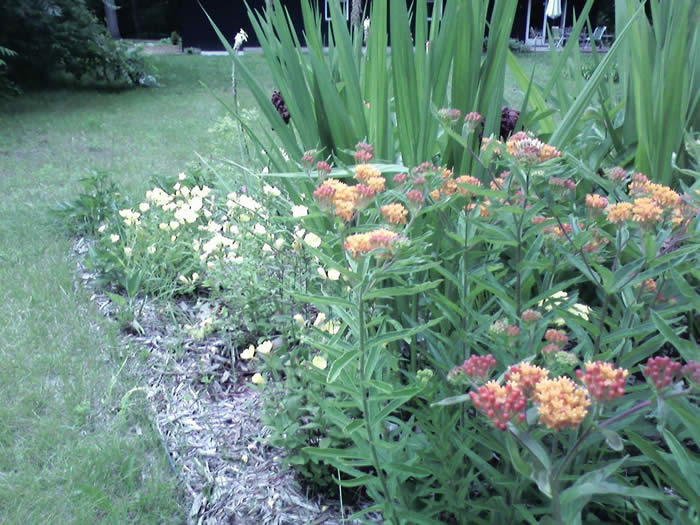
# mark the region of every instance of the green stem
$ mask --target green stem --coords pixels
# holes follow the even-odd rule
[[[468,295],[468,256],[469,212],[465,210],[465,227],[464,238],[463,261],[463,270],[462,297],[461,306],[463,309],[462,321],[463,343],[463,359],[466,360],[468,353],[468,338],[466,337],[467,327],[467,313],[466,302]]]
[[[385,473],[380,464],[375,443],[369,403],[369,393],[366,385],[366,381],[371,378],[365,378],[366,336],[366,324],[363,299],[363,293],[361,290],[358,294],[359,326],[360,365],[360,392],[361,396],[368,442],[372,458],[373,465],[379,478],[385,495],[387,506],[391,513],[390,519],[392,523],[399,525],[399,521],[395,513],[395,509],[392,502]]]

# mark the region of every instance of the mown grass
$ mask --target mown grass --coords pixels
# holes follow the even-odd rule
[[[125,91],[70,87],[30,93],[0,105],[0,281],[3,287],[0,308],[0,523],[183,523],[186,515],[176,477],[168,463],[160,438],[151,426],[149,409],[142,390],[128,391],[143,386],[139,349],[126,347],[115,324],[105,319],[91,302],[87,291],[76,285],[76,262],[71,253],[71,239],[49,211],[59,201],[70,200],[79,186],[78,181],[95,170],[107,172],[127,194],[143,191],[153,176],[176,175],[193,157],[196,150],[205,152],[211,138],[207,130],[224,110],[198,82],[205,81],[222,96],[230,89],[230,65],[224,57],[155,57],[152,62],[163,88]]]
[[[126,347],[115,324],[104,318],[90,301],[88,292],[76,284],[76,262],[71,254],[71,240],[50,212],[55,203],[72,199],[82,178],[95,171],[107,172],[127,194],[140,195],[153,177],[174,176],[195,158],[194,151],[207,155],[213,137],[207,131],[225,111],[201,83],[205,82],[214,93],[226,98],[230,92],[230,61],[225,57],[176,56],[150,58],[162,88],[121,91],[75,86],[29,93],[0,105],[0,280],[2,287],[0,315],[0,523],[180,523],[185,521],[181,495],[158,436],[149,421],[149,408],[142,391],[133,389],[144,385],[139,349]],[[245,59],[261,78],[267,78],[263,57],[250,53]],[[241,85],[240,100],[243,108],[253,105],[252,95]],[[511,85],[506,94],[510,104],[516,104],[519,91]],[[546,63],[545,56],[524,59]]]

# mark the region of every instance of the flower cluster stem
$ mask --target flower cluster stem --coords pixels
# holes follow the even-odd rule
[[[386,507],[391,511],[390,522],[399,525],[399,521],[396,515],[394,507],[391,503],[391,498],[385,472],[383,470],[378,457],[369,404],[369,392],[366,385],[365,370],[366,346],[366,324],[364,308],[363,292],[359,291],[358,298],[359,330],[360,360],[359,369],[360,379],[359,384],[365,421],[365,426],[367,434],[367,438],[372,458],[373,465],[379,478],[386,500]]]

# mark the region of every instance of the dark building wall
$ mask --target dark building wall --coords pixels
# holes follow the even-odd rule
[[[224,48],[201,8],[197,0],[180,0],[180,26],[184,47],[196,47],[207,50],[223,50]],[[235,34],[242,28],[249,34],[248,46],[257,46],[258,43],[247,13],[246,5],[243,0],[201,0],[201,3],[232,45]],[[519,0],[511,37],[524,40],[527,8],[527,0]],[[289,13],[302,40],[301,32],[303,25],[299,0],[282,0],[282,4]],[[546,0],[532,0],[530,25],[541,31],[543,21]],[[569,0],[566,26],[572,25],[572,11],[580,12],[587,0]],[[591,9],[591,20],[594,27],[596,23],[601,3],[600,0]],[[248,5],[253,9],[263,9],[266,0],[249,0]],[[323,8],[324,0],[318,0],[318,5]],[[558,25],[559,19],[552,21]],[[380,0],[384,1],[400,1],[398,0]],[[370,0],[364,0],[367,5]]]
[[[246,3],[242,0],[181,0],[181,8],[180,12],[183,43],[184,47],[196,47],[206,50],[223,50],[224,48],[206,16],[200,6],[200,2],[232,46],[235,36],[241,28],[250,36],[246,45],[251,46],[257,46],[258,42],[254,31],[249,19]],[[299,0],[282,0],[282,4],[288,12],[296,28],[300,29],[303,25]],[[265,4],[265,0],[249,0],[248,4],[252,10],[262,10]]]

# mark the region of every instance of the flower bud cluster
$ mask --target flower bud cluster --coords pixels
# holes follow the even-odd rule
[[[357,163],[366,163],[371,161],[374,157],[374,150],[373,146],[367,143],[363,142],[359,142],[356,146],[356,150],[354,154],[354,158]]]
[[[654,386],[657,390],[661,390],[670,385],[681,373],[681,364],[673,361],[668,357],[655,357],[648,360],[643,370],[644,375],[653,382]]]
[[[501,430],[506,430],[506,425],[511,419],[517,415],[518,421],[521,422],[525,420],[525,410],[527,401],[522,390],[510,384],[502,386],[494,381],[491,381],[480,387],[476,392],[470,392],[470,396],[473,403],[476,408],[484,413],[492,422],[495,426]]]
[[[492,354],[488,354],[483,356],[474,355],[464,361],[461,367],[465,374],[475,382],[483,382],[490,374],[490,370],[498,365]]]

